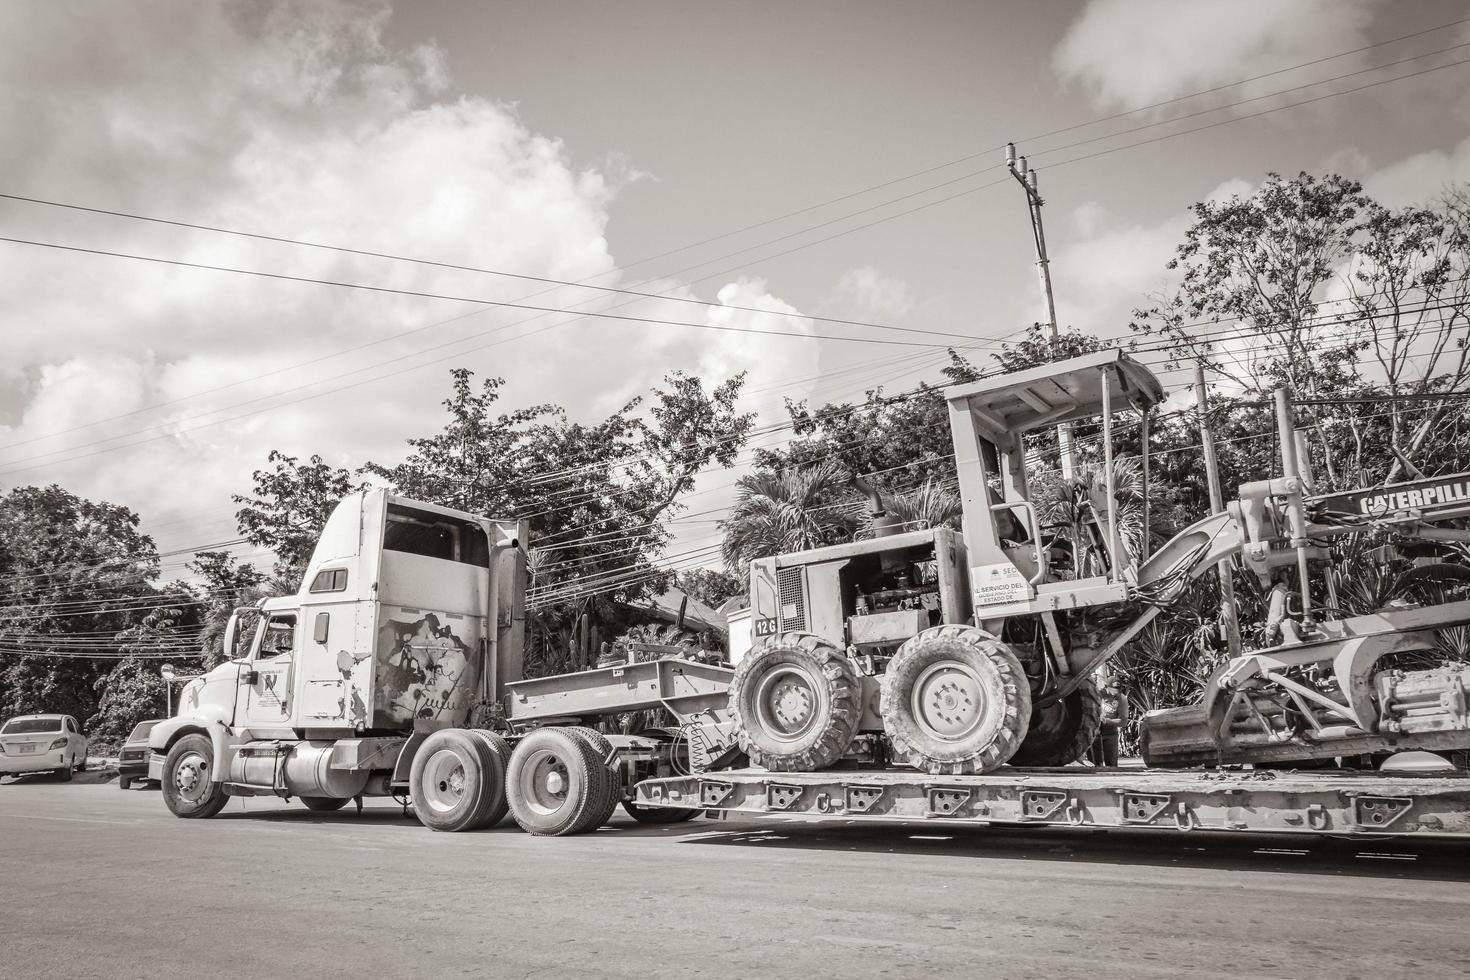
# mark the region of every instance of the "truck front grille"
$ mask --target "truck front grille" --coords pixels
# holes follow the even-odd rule
[[[802,567],[797,567],[780,568],[777,573],[777,581],[780,627],[781,632],[807,629],[805,609]]]

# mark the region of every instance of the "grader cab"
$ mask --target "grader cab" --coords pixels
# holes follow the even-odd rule
[[[1062,765],[1081,757],[1096,735],[1100,723],[1099,694],[1083,668],[1091,659],[1089,610],[1127,603],[1139,588],[1138,546],[1123,535],[1113,478],[1115,422],[1126,413],[1146,427],[1147,410],[1162,399],[1162,386],[1147,367],[1115,349],[957,387],[947,397],[963,513],[963,534],[947,528],[905,529],[884,510],[880,495],[873,494],[872,539],[755,561],[751,571],[752,625],[758,645],[740,664],[731,685],[742,745],[756,764],[779,771],[822,769],[851,754],[885,758],[940,774],[987,772],[1009,762],[1033,766]],[[1028,482],[1025,434],[1038,429],[1087,420],[1101,421],[1101,467],[1067,482],[1061,514],[1041,514]]]

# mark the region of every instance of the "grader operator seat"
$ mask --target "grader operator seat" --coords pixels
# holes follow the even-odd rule
[[[1162,387],[1150,368],[1114,348],[952,388],[947,400],[964,514],[964,530],[971,571],[971,587],[976,609],[1015,605],[1014,612],[1036,612],[1044,609],[1118,601],[1136,562],[1118,535],[1115,495],[1111,492],[1114,416],[1123,411],[1145,412],[1164,398]],[[1056,582],[1050,555],[1055,538],[1046,534],[1028,488],[1024,436],[1030,431],[1085,420],[1102,421],[1102,469],[1080,510],[1093,522],[1106,574],[1084,579],[1075,563],[1068,581]]]

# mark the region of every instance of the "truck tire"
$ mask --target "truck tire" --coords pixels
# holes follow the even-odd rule
[[[612,792],[607,772],[591,742],[564,728],[544,727],[533,731],[520,740],[513,751],[506,781],[511,816],[526,832],[538,836],[563,836],[579,832],[605,806],[606,795]]]
[[[461,729],[442,729],[429,735],[419,747],[410,769],[410,787],[415,811],[420,821],[432,830],[442,832],[460,832],[481,827],[495,803],[495,796],[504,784],[503,767],[486,742]]]
[[[1011,765],[1040,767],[1065,766],[1084,757],[1095,741],[1101,729],[1101,699],[1095,683],[1089,678],[1065,698],[1044,707],[1033,707],[1027,732],[1020,746],[1008,761]]]
[[[502,736],[497,733],[481,729],[470,729],[471,734],[482,740],[499,760],[502,777],[495,791],[494,798],[481,823],[476,829],[496,827],[506,817],[509,808],[505,785],[504,774],[508,772],[511,750],[509,742]]]
[[[183,736],[174,743],[166,756],[161,786],[165,804],[174,815],[183,818],[207,818],[216,815],[229,802],[222,783],[210,779],[214,763],[212,741],[207,735],[195,733]]]
[[[657,825],[684,822],[695,818],[701,811],[696,808],[655,807],[641,805],[625,799],[622,804],[625,811],[636,821],[644,824]]]
[[[346,798],[318,797],[299,797],[299,801],[310,810],[318,812],[334,812],[340,810],[350,801]]]
[[[777,772],[815,771],[836,763],[847,750],[856,733],[861,716],[861,685],[856,669],[844,652],[820,637],[805,633],[785,633],[770,639],[743,657],[731,680],[730,705],[740,746],[752,764]]]
[[[122,790],[128,790],[131,786],[131,777],[125,776],[119,776],[119,788]]]
[[[1019,660],[1007,645],[979,629],[959,624],[930,628],[905,642],[891,661],[882,680],[880,711],[893,751],[894,760],[934,774],[952,775],[991,772],[1005,763],[1018,748],[1030,720],[1030,690]]]
[[[607,823],[623,796],[619,769],[614,765],[609,765],[607,761],[613,754],[612,745],[602,733],[590,727],[573,726],[566,729],[589,745],[598,758],[601,771],[598,788],[599,792],[597,804],[589,809],[585,820],[573,833],[595,831]]]

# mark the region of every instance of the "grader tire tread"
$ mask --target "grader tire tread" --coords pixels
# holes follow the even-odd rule
[[[824,769],[838,761],[847,750],[856,734],[861,717],[861,684],[856,669],[843,652],[821,637],[808,633],[795,632],[775,635],[742,659],[730,682],[730,706],[739,744],[751,764],[773,772],[803,772]],[[744,705],[747,685],[768,665],[773,651],[787,651],[790,657],[806,661],[811,674],[822,680],[828,709],[826,718],[816,721],[818,736],[802,748],[782,753],[771,745],[762,746],[750,737],[754,704]]]
[[[1020,662],[1009,646],[976,627],[953,624],[930,628],[907,641],[890,664],[884,676],[880,700],[880,710],[895,762],[937,775],[962,775],[992,772],[1006,763],[1017,749],[1025,733],[1030,718],[1030,689]],[[956,759],[937,759],[923,747],[930,739],[922,733],[909,708],[911,687],[917,677],[911,676],[926,665],[918,651],[952,641],[962,644],[994,669],[996,686],[1004,705],[993,735],[969,756]]]

